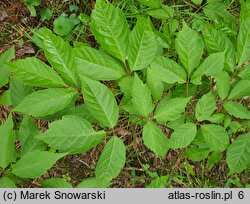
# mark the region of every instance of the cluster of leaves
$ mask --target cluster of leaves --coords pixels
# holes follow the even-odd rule
[[[73,4],[72,4],[70,5],[69,6],[70,14],[63,13],[53,21],[53,29],[56,34],[62,36],[67,36],[71,34],[71,35],[78,31],[80,33],[84,31],[85,31],[85,27],[89,22],[89,16],[83,13],[82,13],[79,15],[77,15],[78,10],[79,12],[79,8],[77,5]],[[50,9],[46,8],[42,10],[41,11],[41,20],[48,20],[51,18],[52,12]],[[51,12],[51,16],[50,14]]]
[[[76,32],[76,31],[81,32],[83,32],[83,28],[88,24],[89,20],[89,16],[83,13],[80,13],[80,16],[76,14],[79,13],[79,7],[78,6],[74,4],[70,4],[69,7],[69,14],[64,13],[64,12],[59,15],[61,16],[59,16],[53,20],[53,29],[56,34],[64,37]],[[44,7],[39,10],[39,13],[41,22],[43,22],[47,20],[51,20],[52,17],[55,12],[55,10],[58,10],[58,8],[54,8],[50,9],[49,7]],[[35,8],[36,7],[40,6],[42,2],[41,0],[22,0],[22,2],[26,4],[28,9],[29,9],[31,16],[37,16],[37,12]]]
[[[23,179],[32,179],[42,176],[58,160],[68,154],[82,153],[96,146],[104,140],[108,139],[97,164],[94,178],[85,179],[78,187],[108,187],[111,181],[118,176],[126,161],[126,147],[121,139],[112,134],[119,123],[119,118],[125,116],[129,118],[128,122],[135,123],[142,127],[142,140],[145,146],[157,156],[164,159],[169,149],[184,149],[183,154],[192,161],[199,161],[209,158],[214,161],[220,161],[226,153],[226,161],[230,170],[229,175],[242,172],[250,167],[250,112],[247,107],[250,93],[250,29],[250,3],[241,1],[240,28],[238,33],[235,20],[223,21],[217,20],[225,17],[218,14],[215,5],[222,4],[211,2],[204,7],[204,13],[210,21],[203,23],[202,32],[183,23],[181,29],[178,33],[179,24],[171,7],[162,5],[162,1],[139,1],[158,13],[167,13],[169,18],[162,30],[157,30],[147,16],[139,16],[132,32],[122,10],[103,0],[98,0],[91,15],[90,29],[100,46],[99,50],[78,42],[72,47],[60,37],[53,34],[50,30],[43,28],[36,36],[40,39],[39,45],[43,50],[50,66],[34,57],[8,62],[14,57],[13,48],[1,56],[1,86],[9,82],[11,87],[1,96],[1,103],[13,106],[12,112],[23,114],[23,120],[15,131],[12,115],[0,127],[0,165],[4,173],[0,180],[2,186],[15,186],[16,177]],[[67,187],[71,186],[59,177],[43,181],[42,185],[48,187]],[[33,119],[52,120],[46,132],[40,132]],[[168,177],[167,175],[156,178],[148,187],[163,187]],[[104,81],[112,81],[120,87],[114,91],[105,85]],[[15,150],[15,140],[20,141],[21,149]],[[226,14],[234,19],[227,10],[223,10]],[[175,50],[174,54],[170,54],[169,50]],[[150,13],[146,15],[155,16]]]

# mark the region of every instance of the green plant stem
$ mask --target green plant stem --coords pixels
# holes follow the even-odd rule
[[[186,84],[186,95],[188,98],[189,94],[189,79],[187,79]]]

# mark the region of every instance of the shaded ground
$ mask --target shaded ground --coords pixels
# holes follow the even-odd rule
[[[112,187],[143,187],[151,181],[156,176],[156,172],[160,176],[165,175],[169,175],[168,187],[245,187],[245,185],[250,183],[250,170],[244,172],[238,177],[234,176],[230,178],[227,177],[228,168],[225,161],[225,154],[222,161],[217,164],[210,170],[206,169],[206,161],[197,163],[188,160],[179,152],[171,150],[164,160],[154,157],[154,154],[146,149],[142,143],[141,138],[141,130],[139,126],[127,123],[126,116],[120,118],[118,125],[114,132],[118,136],[123,139],[127,147],[127,158],[125,167],[119,176],[112,183]],[[38,17],[30,17],[29,12],[25,5],[16,0],[8,0],[0,3],[0,54],[15,44],[16,50],[16,58],[23,58],[27,56],[36,56],[38,49],[30,41],[28,36],[32,34],[31,28],[36,28],[42,26],[52,27],[51,21],[40,24]],[[19,187],[40,187],[39,181],[46,178],[63,177],[67,179],[75,186],[84,179],[89,177],[93,177],[96,164],[105,143],[104,142],[95,148],[83,154],[71,155],[67,156],[59,161],[51,170],[42,177],[34,181],[27,181]],[[67,13],[68,4],[77,3],[73,1],[63,4],[59,1],[53,0],[46,3],[41,6],[54,6],[59,8],[58,13],[63,11]],[[10,107],[6,107],[0,106],[0,123],[7,118]],[[89,13],[94,4],[92,1],[87,5],[83,5],[82,10]],[[40,128],[47,129],[47,121],[37,121]],[[6,86],[0,89],[0,95],[9,88]],[[43,55],[41,52],[38,57],[44,59]],[[18,124],[19,117],[17,116],[15,119]],[[93,45],[93,41],[89,42]]]

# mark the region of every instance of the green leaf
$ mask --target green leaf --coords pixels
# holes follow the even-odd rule
[[[172,134],[169,141],[170,143],[170,147],[175,149],[182,148],[186,147],[191,144],[191,143],[194,139],[196,135],[197,131],[196,125],[193,123],[186,123],[182,125],[181,125],[177,128],[175,130]]]
[[[162,8],[150,10],[146,13],[149,15],[155,18],[159,19],[164,20],[168,18],[172,19],[174,15],[174,9],[171,7],[167,5],[161,4],[160,8],[161,7]]]
[[[70,14],[69,18],[74,25],[76,25],[80,24],[81,21],[80,20],[76,14],[75,13],[71,13],[73,14]]]
[[[4,169],[11,163],[13,159],[13,155],[15,150],[14,141],[15,143],[15,135],[13,129],[13,124],[12,115],[10,114],[6,122],[1,125],[0,128],[0,142],[1,146],[0,151],[0,167],[2,167]]]
[[[157,179],[152,180],[150,184],[145,187],[147,188],[164,188],[166,184],[169,177],[170,176],[162,176],[160,177],[155,178]]]
[[[191,0],[194,4],[199,5],[201,4],[203,0]]]
[[[94,35],[96,40],[100,43],[101,47],[113,56],[119,59],[124,62],[125,62],[127,56],[127,52],[129,39],[129,26],[127,22],[124,14],[119,8],[115,8],[111,3],[106,3],[102,0],[96,2],[96,4],[94,9],[91,15],[91,22],[90,26],[91,30]]]
[[[122,140],[115,136],[113,136],[108,142],[105,146],[99,159],[95,170],[96,177],[104,181],[110,181],[118,176],[123,167],[124,167],[126,158],[126,148]]]
[[[242,65],[245,61],[250,60],[250,29],[249,31],[250,23],[250,17],[248,18],[243,20],[240,25],[240,30],[238,35],[237,44],[238,63],[238,65]]]
[[[241,0],[240,3],[241,8],[240,13],[240,22],[242,22],[249,17],[250,17],[250,11],[249,13],[250,9],[250,6],[249,1]]]
[[[81,21],[80,20],[76,14],[75,13],[71,13],[73,14],[70,14],[69,18],[71,21],[71,23],[72,21],[74,25],[76,25],[80,24]]]
[[[0,188],[17,188],[15,184],[11,179],[6,176],[2,177],[0,179]]]
[[[6,51],[2,54],[0,56],[0,66],[2,69],[3,64],[7,62],[8,62],[14,58],[15,58],[15,49],[16,48],[12,47],[10,49]]]
[[[224,124],[224,129],[228,128],[231,123],[232,119],[231,116],[227,115],[226,114],[224,118],[224,122],[223,126]]]
[[[147,67],[147,77],[146,82],[150,91],[151,92],[153,97],[155,100],[159,100],[162,96],[164,90],[164,86],[162,80],[161,82],[161,78],[158,73],[157,70],[150,68],[152,67]]]
[[[234,18],[228,10],[227,11],[229,4],[220,2],[221,1],[215,1],[211,0],[203,9],[203,11],[208,18],[210,20],[214,21],[214,26],[221,30],[228,35],[234,36],[237,34],[236,23],[235,16]]]
[[[171,98],[165,97],[165,98],[161,100],[161,102],[157,105],[156,110],[153,118],[162,123],[169,121],[173,121],[180,118],[182,113],[185,111],[185,108],[188,102],[190,101],[191,97],[187,98]]]
[[[239,173],[244,170],[249,168],[250,166],[250,133],[249,133],[238,136],[236,139],[229,147],[227,151],[227,156],[226,160],[230,170],[230,175],[235,173]]]
[[[206,166],[209,171],[213,170],[212,169],[216,164],[222,160],[222,156],[221,152],[213,151],[212,153],[208,158]]]
[[[33,120],[28,116],[25,116],[23,119],[22,123],[20,125],[18,134],[18,138],[21,144],[22,150],[22,154],[23,154],[37,150],[44,150],[46,146],[46,144],[39,140],[34,137],[40,133],[40,132],[38,128],[35,124]]]
[[[53,12],[48,8],[42,8],[40,12],[40,17],[41,21],[50,20],[52,16]]]
[[[78,17],[80,21],[81,21],[83,25],[88,25],[89,21],[90,21],[90,17],[85,13],[81,13]]]
[[[9,69],[6,65],[6,64],[1,65],[1,60],[0,62],[0,88],[7,84],[9,81],[10,70]]]
[[[180,118],[177,119],[169,122],[167,123],[167,127],[171,129],[175,129],[181,125],[185,123],[186,118],[184,114],[181,114]]]
[[[209,151],[209,149],[197,147],[189,147],[186,152],[185,155],[187,158],[195,162],[198,162],[208,157]]]
[[[39,6],[41,2],[41,0],[23,0],[24,2],[30,5],[35,6]]]
[[[125,73],[123,66],[117,61],[107,54],[87,46],[81,46],[81,48],[78,48],[74,49],[74,50],[76,54],[76,60],[77,70],[79,74],[82,74],[90,78],[97,80],[116,80],[122,77]]]
[[[19,79],[15,77],[13,77],[10,81],[10,88],[9,86],[10,93],[10,97],[13,105],[16,106],[27,96],[33,92],[33,88],[32,87],[27,85],[24,83]]]
[[[35,152],[30,152],[22,156],[20,160],[14,165],[13,166],[11,173],[12,173],[17,176],[23,178],[37,178],[41,176],[47,172],[56,162],[58,160],[68,154],[64,153],[64,154],[53,153],[45,151],[33,151]]]
[[[207,125],[202,125],[201,128],[202,134],[205,140],[208,145],[212,150],[221,152],[225,150],[228,147],[229,143],[229,137],[227,133],[224,129],[224,128],[218,125],[210,124],[205,124]]]
[[[201,65],[202,68],[204,66],[206,70],[205,74],[206,74],[210,76],[215,76],[223,70],[224,66],[223,64],[225,59],[225,52],[221,52],[217,53],[213,53],[209,55],[210,56],[206,58]]]
[[[145,117],[146,117],[152,112],[154,108],[154,104],[153,104],[150,91],[147,85],[142,82],[136,74],[135,74],[133,82],[132,90],[131,95],[132,93],[132,103],[136,111],[141,115]]]
[[[227,72],[224,71],[222,72],[216,76],[215,75],[216,83],[216,90],[221,99],[223,100],[227,98],[230,88],[230,84],[231,78]]]
[[[44,32],[43,43],[43,49],[45,53],[45,55],[49,62],[52,66],[61,76],[65,81],[71,85],[76,86],[78,85],[78,79],[76,73],[75,54],[72,47],[60,37],[53,34],[47,28]]]
[[[229,12],[227,10],[227,3],[224,4],[218,1],[214,0],[207,0],[208,4],[204,7],[204,12],[207,17],[211,20],[219,20],[220,16],[222,18],[231,18],[231,16]]]
[[[213,123],[219,123],[223,122],[223,121],[225,117],[226,116],[222,113],[219,113],[215,114],[211,115],[213,116],[208,117],[207,121],[208,120],[211,121]]]
[[[52,89],[47,89],[39,91],[37,91],[25,97],[14,109],[14,111],[20,112],[22,113],[31,115],[35,117],[41,117],[51,115],[63,109],[69,105],[74,98],[77,93],[73,90],[69,89],[50,88]]]
[[[30,15],[30,16],[35,17],[37,16],[35,15],[37,15],[35,6],[34,6],[30,4],[28,4],[27,7],[28,11],[29,9]]]
[[[154,33],[153,33],[150,20],[147,18],[138,18],[137,23],[136,25],[131,33],[129,40],[128,55],[128,62],[132,71],[139,70],[141,70],[147,67],[153,60],[156,54],[158,48],[158,44],[155,37]]]
[[[172,97],[187,97],[187,84],[176,84],[173,92]],[[195,96],[197,92],[198,88],[198,86],[194,84],[190,83],[188,85],[188,96]],[[168,89],[171,87],[165,87]]]
[[[77,12],[79,9],[80,8],[76,5],[74,4],[70,4],[72,5],[69,5],[69,8],[71,12]]]
[[[44,180],[41,183],[44,188],[72,188],[72,185],[69,183],[63,178],[52,178]]]
[[[164,9],[158,9],[150,10],[146,13],[149,15],[157,19],[165,20],[166,19],[172,16],[173,16],[173,11],[171,7],[167,7],[169,8],[168,12],[166,8]],[[164,6],[168,6],[166,5],[162,5],[162,7]]]
[[[129,76],[125,76],[121,78],[118,82],[118,84],[122,93],[124,93],[125,96],[130,97],[131,97],[131,92],[133,84],[133,77]]]
[[[174,8],[172,6],[164,5],[166,4],[161,4],[162,11],[163,9],[164,11],[167,15],[167,18],[171,18],[169,19],[173,20],[173,15],[174,17],[175,12]],[[171,30],[173,31],[172,28]],[[164,18],[163,20],[165,20]]]
[[[206,26],[204,30],[203,31],[204,38],[206,49],[210,52],[208,53],[223,52],[225,51],[225,70],[232,72],[234,72],[233,71],[235,67],[235,50],[234,46],[230,40],[223,31],[218,31],[211,26]]]
[[[65,86],[65,84],[59,75],[51,68],[43,62],[36,58],[32,57],[28,57],[28,58],[18,60],[18,61],[7,63],[10,68],[14,73],[16,77],[20,79],[28,85],[32,86],[43,87],[60,87]]]
[[[193,30],[186,25],[186,23],[184,23],[183,28],[179,33],[175,41],[175,47],[180,61],[186,70],[189,75],[199,64],[203,53],[203,43],[197,32]]]
[[[220,53],[214,53],[209,55],[195,71],[193,75],[192,74],[191,82],[195,84],[201,84],[201,77],[204,75],[213,76],[217,76],[223,69],[224,68],[225,54],[224,52]]]
[[[105,132],[103,131],[96,132],[91,126],[91,124],[85,120],[77,116],[65,116],[60,120],[54,122],[49,125],[49,129],[45,132],[35,137],[41,140],[48,144],[51,148],[57,149],[61,152],[76,153],[81,153],[86,151],[96,146],[102,141],[105,136]]]
[[[10,90],[6,91],[0,96],[0,105],[7,106],[11,106],[12,104],[12,102],[10,96]]]
[[[74,115],[86,120],[92,124],[92,123],[96,123],[98,122],[91,113],[86,105],[87,104],[82,104],[78,106],[75,106],[68,111],[65,115]]]
[[[122,100],[119,105],[121,109],[127,112],[131,115],[131,118],[135,118],[140,119],[135,115],[139,115],[138,111],[137,111],[132,103],[132,101],[130,97],[124,96],[122,99]]]
[[[83,15],[84,15],[83,13],[82,16],[77,16],[77,14],[76,13],[72,13],[71,15],[70,13],[69,19],[74,23],[72,24],[76,25],[80,24],[83,19],[83,24],[82,25],[82,26],[86,26],[86,23],[85,21],[87,20],[87,24],[89,20],[87,18],[84,22],[83,18],[82,20],[79,18],[83,17],[84,19]],[[88,15],[84,14],[87,16],[88,18]],[[76,31],[78,28],[77,26]],[[84,24],[85,22],[85,25],[83,25]]]
[[[82,91],[84,100],[89,110],[96,119],[102,124],[107,127],[112,128],[115,126],[118,120],[119,112],[118,106],[115,98],[112,92],[103,84],[98,81],[93,80],[83,76],[81,77],[82,81]]]
[[[192,147],[198,147],[200,148],[209,150],[209,147],[204,138],[202,134],[202,133],[201,129],[198,129],[197,132],[196,136],[193,141],[192,143]]]
[[[39,117],[39,119],[46,120],[53,120],[58,119],[64,116],[64,115],[68,115],[68,112],[74,108],[75,107],[76,99],[77,97],[75,96],[71,102],[66,107],[59,111],[58,111],[55,113],[54,114],[41,117]],[[77,95],[78,97],[78,94]]]
[[[149,121],[144,125],[143,130],[143,141],[146,147],[148,148],[156,154],[157,156],[164,157],[169,149],[169,146],[167,136],[158,128],[154,122],[150,121]]]
[[[110,181],[108,181],[94,177],[95,178],[90,178],[86,179],[80,183],[77,187],[78,188],[105,188],[109,187],[110,183]]]
[[[231,115],[237,118],[244,119],[250,119],[250,111],[245,107],[239,103],[231,101],[228,101],[224,103],[224,107],[227,112]]]
[[[250,64],[246,65],[238,74],[238,76],[242,79],[250,80]]]
[[[8,67],[5,63],[10,61],[11,59],[15,58],[14,47],[10,48],[8,51],[4,52],[1,56],[0,54],[0,88],[7,84],[9,81],[9,79],[10,71]]]
[[[66,36],[70,34],[73,29],[75,25],[74,24],[69,17],[65,16],[60,16],[54,20],[53,25],[53,29],[56,34],[62,36]]]
[[[187,78],[187,75],[184,69],[178,64],[175,61],[165,57],[157,57],[151,64],[150,66],[153,70],[158,72],[159,73],[159,77],[161,77],[161,80],[164,82],[171,84],[178,82],[179,83],[185,83]]]
[[[161,6],[162,2],[162,0],[138,0],[140,3],[146,6],[153,8],[159,8]]]
[[[242,121],[242,125],[246,128],[250,128],[250,120],[245,120],[247,121]]]
[[[250,94],[250,80],[240,80],[233,88],[230,93],[228,99],[236,99],[241,98],[245,96],[249,96]]]
[[[196,105],[195,116],[197,120],[202,121],[208,119],[212,114],[216,108],[216,103],[214,95],[212,91],[211,91],[205,95],[203,95]]]
[[[235,121],[232,121],[229,126],[230,127],[230,131],[233,133],[235,133],[240,130],[240,129],[242,126],[239,122]]]

